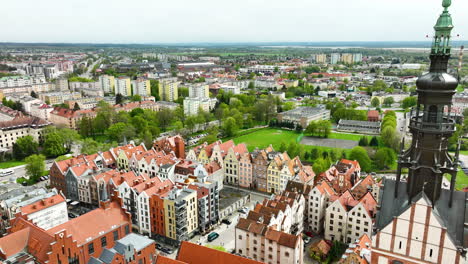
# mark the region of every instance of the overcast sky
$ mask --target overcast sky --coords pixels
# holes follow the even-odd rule
[[[64,0],[2,0],[0,6],[0,42],[72,42],[95,43],[166,43],[189,42],[255,42],[304,41],[308,42],[329,41],[417,41],[425,40],[426,33],[432,36],[432,28],[442,10],[441,4],[442,0],[228,0]],[[455,27],[453,35],[461,34],[460,40],[468,40],[468,0],[454,0],[450,9]]]

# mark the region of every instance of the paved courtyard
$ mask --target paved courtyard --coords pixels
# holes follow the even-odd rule
[[[320,138],[310,137],[304,136],[306,137],[303,137],[300,143],[304,145],[317,146],[325,147],[340,148],[347,149],[351,149],[358,145],[358,141],[340,139]]]

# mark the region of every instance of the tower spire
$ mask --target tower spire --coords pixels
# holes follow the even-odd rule
[[[436,55],[449,56],[451,49],[450,42],[451,32],[453,28],[452,19],[450,14],[448,10],[451,4],[451,0],[443,0],[442,5],[444,7],[444,11],[440,15],[435,26],[434,25],[435,34],[434,39],[431,50],[431,56]]]

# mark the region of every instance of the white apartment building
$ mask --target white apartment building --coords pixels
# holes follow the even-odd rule
[[[69,90],[69,86],[68,79],[64,78],[59,78],[58,80],[57,78],[55,85],[56,83],[56,90],[61,91],[67,91]]]
[[[189,91],[189,97],[192,98],[209,98],[209,88],[208,84],[202,83],[200,84],[195,84],[191,85],[188,87]]]
[[[256,221],[248,219],[240,218],[235,230],[235,241],[236,253],[249,258],[266,263],[273,264],[281,263],[282,264],[302,264],[303,262],[304,247],[302,237],[302,235],[293,235],[283,232],[275,230],[260,221]]]
[[[194,115],[198,114],[199,110],[200,109],[201,109],[206,112],[209,112],[214,109],[215,105],[216,107],[217,99],[215,98],[198,98],[200,97],[194,98],[192,98],[188,97],[190,98],[185,98],[183,104],[184,110],[184,114],[187,115]]]
[[[35,84],[42,84],[46,83],[46,79],[43,75],[31,76],[26,76],[22,75],[24,76],[9,76],[0,78],[0,88],[11,87],[18,87],[27,86]]]
[[[362,198],[358,202],[348,190],[340,196],[332,196],[330,200],[330,204],[326,210],[324,229],[324,237],[328,240],[336,240],[345,243],[350,243],[358,239],[363,235],[366,234],[371,238],[373,223],[373,219],[376,212],[377,203],[370,193],[368,193]]]
[[[131,96],[131,83],[130,78],[126,77],[120,77],[116,79],[115,80],[115,94],[120,94],[123,96]]]
[[[322,233],[325,219],[326,210],[328,206],[329,200],[332,195],[336,195],[335,191],[334,191],[326,181],[323,181],[318,184],[307,194],[306,201],[308,204],[306,213],[308,221],[306,224],[305,229],[316,233]]]
[[[115,89],[115,77],[111,75],[101,75],[99,78],[99,82],[101,83],[101,87],[105,93],[114,93]]]
[[[224,84],[220,86],[220,90],[221,89],[226,93],[231,93],[235,95],[240,94],[240,92],[241,92],[239,87],[238,86],[228,85],[224,85]]]
[[[130,83],[132,83],[133,95],[148,96],[152,95],[151,94],[151,92],[150,81],[146,79],[140,78],[136,79],[138,80],[134,80]]]

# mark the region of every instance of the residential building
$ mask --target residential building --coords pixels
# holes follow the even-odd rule
[[[188,97],[190,98],[185,98],[183,102],[184,112],[185,115],[197,115],[201,109],[206,112],[211,112],[215,107],[217,102],[217,98],[192,98]]]
[[[60,78],[56,80],[56,90],[59,91],[69,91],[69,86],[68,79],[64,78]]]
[[[228,149],[226,154],[224,158],[223,157],[224,163],[224,175],[225,179],[224,182],[228,184],[234,185],[238,185],[239,183],[239,161],[241,157],[244,153],[249,153],[245,144],[242,143]]]
[[[44,76],[42,75],[37,75],[31,76],[24,75],[20,76],[8,76],[0,78],[0,88],[13,87],[22,87],[31,85],[36,84],[45,84],[46,80]]]
[[[239,186],[246,188],[252,188],[253,186],[253,167],[252,163],[253,163],[250,153],[246,153],[242,154],[239,160],[239,175],[238,179],[239,183]]]
[[[90,109],[80,110],[75,110],[59,107],[55,107],[49,114],[49,118],[50,122],[56,125],[63,126],[72,129],[79,129],[78,125],[80,121],[83,117],[94,118],[97,114],[94,110]]]
[[[240,94],[240,88],[238,86],[226,85],[222,84],[220,87],[220,89],[224,91],[227,95],[227,93],[231,93],[235,95],[238,94]]]
[[[291,122],[300,125],[304,128],[306,128],[310,122],[324,120],[330,120],[330,110],[326,109],[323,105],[319,107],[298,107],[292,110],[286,111],[287,112],[278,113],[277,117],[280,122]]]
[[[167,196],[163,198],[164,200],[163,204],[164,208],[165,231],[166,237],[174,241],[179,241],[186,240],[194,234],[194,232],[198,230],[198,212],[197,191],[185,187],[181,189],[176,188],[170,191]]]
[[[127,97],[132,95],[132,91],[130,78],[128,77],[122,76],[115,79],[115,90],[114,88],[115,94],[120,94]]]
[[[80,82],[76,81],[78,82],[69,82],[70,91],[79,92],[83,90],[89,90],[87,89],[93,90],[97,90],[102,91],[101,84],[99,81],[95,82],[94,81],[88,82]]]
[[[268,153],[274,151],[271,146],[264,150],[256,150],[250,154],[252,154],[252,159],[253,163],[252,172],[253,177],[252,182],[253,188],[263,192],[267,192],[267,175],[269,163],[268,157]]]
[[[286,152],[283,153],[278,155],[277,155],[273,158],[269,164],[267,171],[267,191],[273,193],[278,193],[282,191],[281,186],[281,177],[280,175],[283,168],[284,167],[289,167],[289,164],[290,158]],[[296,174],[293,171],[292,174]]]
[[[341,264],[345,264],[366,263],[372,263],[371,260],[372,251],[371,244],[371,239],[366,233],[357,240],[349,245],[348,250],[347,249],[338,263]]]
[[[142,78],[137,78],[137,79],[132,81],[131,84],[132,82],[133,95],[148,96],[152,95],[151,94],[150,80]]]
[[[341,194],[348,190],[351,190],[359,180],[361,172],[361,168],[358,161],[354,161],[343,159],[332,165],[328,170],[324,172],[321,176],[327,180],[335,191],[339,194]]]
[[[315,54],[315,62],[319,64],[326,64],[327,60],[327,55],[325,54]]]
[[[361,63],[363,59],[363,57],[361,53],[354,53],[352,54],[353,56],[353,63]]]
[[[36,104],[31,104],[30,108],[30,112],[29,114],[34,117],[37,117],[44,120],[49,121],[50,119],[50,113],[55,109],[51,106],[43,103],[40,103]]]
[[[336,240],[345,243],[350,243],[358,239],[365,234],[371,237],[373,228],[375,216],[377,208],[377,203],[373,197],[369,192],[365,196],[358,200],[354,198],[350,191],[346,191],[341,195],[332,195],[329,202],[330,204],[326,210],[324,229],[324,237],[328,240]]]
[[[156,252],[156,248],[154,240],[148,238],[134,233],[131,233],[126,236],[116,241],[114,247],[110,248],[105,248],[102,252],[99,257],[91,257],[89,264],[151,264],[155,263],[157,255]]]
[[[180,159],[185,159],[185,142],[182,136],[180,135],[175,135],[177,136],[165,137],[155,140],[153,146],[156,151],[164,151],[165,153],[169,153],[173,152],[176,157]]]
[[[306,193],[307,212],[305,212],[308,222],[305,226],[306,230],[317,233],[322,233],[324,226],[325,217],[327,208],[331,197],[337,194],[330,186],[326,181],[321,181],[320,183],[314,186],[310,192]]]
[[[100,76],[99,77],[99,82],[101,83],[101,87],[105,93],[115,93],[115,77],[111,75],[102,75]]]
[[[353,58],[353,54],[345,53],[341,55],[341,61],[345,64],[352,65],[354,63]]]
[[[117,241],[130,233],[130,216],[121,206],[118,199],[114,197],[112,201],[106,198],[101,204],[101,207],[79,217],[73,219],[47,230],[38,227],[23,217],[18,217],[14,219],[8,235],[0,238],[0,260],[15,263],[27,260],[26,262],[33,261],[43,264],[48,263],[87,263],[93,257],[97,259],[105,249],[114,247]]]
[[[17,139],[28,135],[33,137],[35,141],[39,142],[42,138],[42,129],[47,126],[51,123],[38,117],[26,116],[19,112],[15,111],[16,114],[14,116],[4,115],[5,111],[13,110],[7,107],[3,106],[0,109],[0,116],[3,115],[3,121],[0,121],[0,148],[7,149],[12,149],[14,144],[17,140]]]
[[[265,263],[298,264],[302,264],[304,255],[302,235],[292,235],[284,232],[278,231],[264,223],[248,219],[240,218],[235,230],[236,253],[243,256]]]
[[[372,122],[379,122],[380,120],[380,113],[376,110],[369,110],[367,114],[367,121]]]
[[[42,229],[47,230],[64,223],[68,221],[68,212],[67,207],[66,200],[63,194],[56,194],[49,197],[45,197],[35,202],[21,207],[19,214],[32,223]]]
[[[330,63],[333,64],[337,64],[341,59],[341,55],[338,53],[333,53],[331,54]]]
[[[164,79],[159,80],[159,95],[161,100],[164,101],[172,102],[177,100],[178,98],[178,84],[179,84],[176,78],[168,78]]]
[[[58,92],[40,93],[38,98],[50,105],[62,104],[66,100],[73,100],[78,99],[82,97],[81,93],[77,92],[70,92],[64,91],[66,92]]]
[[[189,92],[189,98],[209,98],[209,85],[204,83],[199,83],[201,84],[193,84],[188,86]]]

